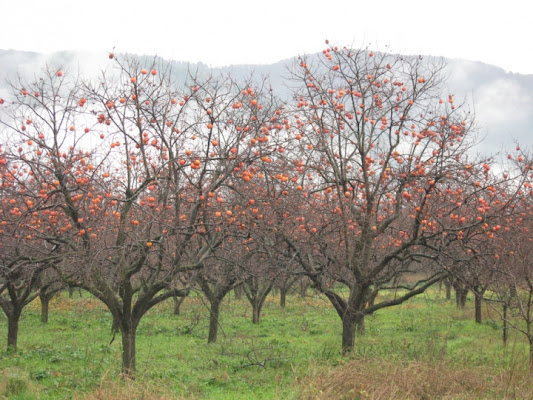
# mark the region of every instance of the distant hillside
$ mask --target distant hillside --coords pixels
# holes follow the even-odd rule
[[[522,147],[533,147],[533,75],[507,73],[501,68],[479,62],[454,59],[447,59],[447,85],[449,92],[455,94],[457,100],[464,98],[473,105],[472,108],[475,113],[481,140],[479,151],[485,153],[495,153],[515,146],[513,140],[518,141]],[[0,96],[5,96],[8,89],[8,80],[16,78],[18,74],[29,78],[38,73],[47,63],[80,72],[84,75],[95,75],[108,64],[107,53],[62,52],[45,55],[37,53],[11,50],[0,50]],[[285,97],[289,94],[282,78],[287,75],[287,67],[295,62],[293,58],[268,65],[237,65],[220,68],[211,68],[203,63],[191,64],[186,62],[170,61],[175,77],[183,77],[189,68],[201,74],[231,73],[238,79],[244,79],[253,75],[257,77],[268,76],[272,87],[279,96]],[[154,57],[140,56],[149,62]]]

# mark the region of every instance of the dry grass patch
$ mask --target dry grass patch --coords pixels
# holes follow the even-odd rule
[[[490,371],[453,368],[443,363],[408,362],[399,364],[384,360],[371,360],[359,359],[350,361],[336,367],[325,369],[318,368],[300,382],[302,390],[301,398],[311,400],[345,400],[368,399],[378,400],[435,399],[449,400],[470,399],[533,399],[533,381],[525,371],[510,371],[498,374]]]
[[[172,394],[170,390],[166,389],[164,384],[158,385],[153,383],[149,383],[144,380],[134,381],[117,381],[105,380],[95,389],[89,393],[77,398],[77,400],[179,400],[183,398],[177,397],[176,394]],[[194,398],[188,397],[186,398],[189,399],[194,400]]]

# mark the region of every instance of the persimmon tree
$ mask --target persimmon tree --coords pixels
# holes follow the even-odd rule
[[[494,276],[489,286],[490,291],[487,300],[500,315],[504,323],[505,330],[510,328],[524,335],[529,345],[529,370],[533,375],[533,279],[530,266],[530,261],[533,250],[531,234],[531,218],[529,214],[520,224],[507,233],[501,241],[501,245],[490,268]],[[529,205],[527,215],[532,211]],[[507,334],[504,330],[504,344]],[[496,307],[497,304],[503,308]]]
[[[442,271],[428,267],[431,263],[425,260],[437,261],[445,246],[456,235],[446,236],[451,232],[459,232],[462,226],[481,223],[477,220],[461,219],[466,207],[464,202],[447,203],[441,199],[461,185],[464,170],[467,166],[466,152],[471,144],[472,119],[467,110],[455,104],[453,96],[441,92],[443,64],[432,65],[419,57],[407,57],[346,48],[328,47],[320,59],[302,57],[292,71],[294,84],[298,85],[292,119],[293,134],[298,143],[290,161],[293,168],[301,206],[283,223],[284,240],[316,288],[326,295],[342,320],[342,349],[345,354],[353,349],[356,325],[363,327],[364,317],[381,309],[399,304],[422,292],[443,277]],[[377,294],[383,288],[391,289],[396,287],[404,290],[392,300],[380,300]],[[414,283],[409,286],[402,283],[409,274]],[[328,284],[331,279],[342,287]],[[452,214],[461,217],[449,219]]]
[[[69,78],[69,74],[49,69],[36,82],[18,82],[10,105],[10,118],[3,121],[6,134],[15,135],[13,154],[19,145],[32,156],[19,157],[20,164],[35,172],[35,192],[51,204],[57,229],[55,238],[69,249],[58,268],[66,283],[84,288],[105,304],[121,329],[123,353],[123,373],[130,376],[135,369],[135,332],[142,317],[150,308],[172,296],[186,294],[187,290],[177,289],[181,273],[201,268],[205,259],[222,243],[214,205],[223,204],[230,185],[223,186],[235,177],[236,169],[265,155],[242,143],[245,136],[262,128],[269,112],[274,112],[267,100],[248,86],[224,78],[200,80],[190,75],[185,86],[177,87],[171,79],[171,71],[159,68],[158,59],[146,67],[134,58],[113,57],[110,66],[97,81],[80,82]]]
[[[7,257],[3,257],[1,266],[0,285],[0,305],[8,320],[7,350],[16,352],[18,341],[19,321],[24,307],[31,303],[34,299],[40,296],[51,284],[44,285],[40,280],[40,275],[49,268],[46,261],[39,261],[39,256],[24,255],[11,260]]]
[[[533,276],[530,265],[533,248],[532,226],[533,218],[533,166],[531,154],[524,154],[518,146],[516,156],[509,155],[510,163],[504,170],[503,177],[513,180],[507,191],[507,201],[514,197],[515,201],[510,204],[509,211],[501,215],[500,223],[493,228],[495,237],[491,242],[491,250],[492,256],[485,265],[486,274],[491,274],[485,299],[492,308],[500,314],[504,324],[504,344],[507,337],[507,329],[511,328],[525,336],[529,345],[529,371],[533,375]]]
[[[252,323],[260,322],[261,311],[265,301],[272,289],[276,278],[280,273],[279,265],[271,261],[276,258],[277,250],[274,245],[270,230],[264,228],[262,222],[270,224],[275,213],[275,207],[271,208],[267,198],[262,195],[276,177],[269,176],[271,158],[262,156],[260,160],[245,169],[236,171],[236,181],[231,185],[232,193],[228,196],[226,210],[232,217],[223,223],[222,229],[227,238],[215,253],[211,262],[214,266],[204,268],[198,275],[199,285],[210,302],[211,316],[208,342],[214,342],[216,338],[220,303],[226,294],[237,286],[241,287],[252,308]],[[278,153],[282,145],[278,142],[274,147]],[[255,139],[251,138],[249,146],[259,142]],[[220,218],[224,212],[219,211],[214,214]]]
[[[285,309],[286,303],[287,295],[298,279],[298,276],[290,273],[286,272],[280,274],[277,278],[275,282],[275,288],[279,289],[280,299],[280,307]]]
[[[208,343],[216,343],[218,335],[218,329],[220,325],[220,307],[226,295],[237,286],[243,283],[246,276],[246,271],[245,266],[252,254],[242,251],[241,239],[232,232],[233,224],[227,224],[228,221],[222,224],[225,237],[221,246],[217,249],[212,257],[204,262],[204,268],[197,273],[195,280],[208,302],[210,315],[208,335]],[[222,212],[218,210],[217,214],[222,218]],[[232,210],[226,207],[226,212]]]
[[[52,268],[48,268],[48,269],[42,272],[39,277],[39,286],[40,284],[39,298],[41,305],[41,323],[45,324],[48,323],[49,317],[49,308],[52,298],[64,288],[63,284],[60,279],[56,271]]]
[[[139,206],[144,206],[146,211],[140,211],[139,226],[153,226],[146,245],[154,258],[157,274],[166,271],[162,276],[169,285],[177,273],[206,266],[204,260],[224,243],[223,223],[236,223],[230,209],[219,211],[226,203],[236,171],[258,158],[251,148],[242,144],[245,137],[259,128],[271,110],[268,100],[245,83],[239,84],[228,77],[212,78],[202,81],[191,76],[189,85],[182,94],[171,91],[170,73],[158,73],[152,65],[148,75],[135,62],[120,65],[122,74],[130,80],[126,90],[111,94],[108,90],[94,87],[90,90],[93,98],[108,109],[107,116],[123,138],[131,163],[126,172],[126,190],[150,189],[154,195],[140,198]],[[138,139],[132,141],[136,149],[128,148],[128,140],[132,135],[131,128]],[[110,107],[110,98],[126,106],[123,112],[120,106]],[[159,301],[176,291],[169,290],[155,298]],[[156,276],[150,272],[148,282]],[[126,327],[122,324],[123,337]],[[164,288],[160,286],[154,293]],[[128,171],[137,171],[135,175]]]
[[[492,262],[494,254],[494,250],[489,240],[482,236],[482,233],[477,232],[467,234],[468,238],[461,240],[459,245],[462,251],[452,253],[452,258],[444,267],[450,271],[450,276],[453,277],[452,285],[456,288],[456,304],[458,308],[464,308],[468,291],[471,290],[474,295],[475,313],[475,320],[478,324],[482,322],[482,302],[486,291],[489,287],[492,273],[488,265]],[[446,254],[451,254],[449,250]]]
[[[52,290],[58,283],[58,277],[50,266],[58,260],[59,243],[54,241],[50,231],[54,231],[53,222],[46,217],[49,212],[38,197],[34,197],[32,190],[34,183],[31,172],[15,160],[12,154],[0,151],[0,306],[6,315],[8,320],[7,348],[12,351],[17,350],[19,320],[24,307],[43,294]]]
[[[260,180],[260,184],[253,181],[244,183],[239,192],[242,197],[241,203],[246,205],[248,220],[248,239],[243,242],[244,249],[253,254],[245,265],[245,276],[243,290],[252,307],[252,323],[259,323],[263,305],[277,282],[287,290],[290,282],[294,282],[297,272],[291,269],[291,262],[287,255],[287,246],[278,230],[286,218],[290,217],[293,208],[299,208],[297,192],[295,184],[296,178],[290,179],[287,168],[286,152],[293,147],[292,140],[288,134],[290,127],[285,110],[281,108],[275,113],[282,124],[274,124],[277,130],[285,130],[273,147],[275,151],[267,159],[261,158],[264,162],[255,168],[256,175]]]
[[[252,307],[252,321],[255,325],[259,323],[262,315],[262,310],[266,300],[272,289],[276,278],[277,273],[271,269],[271,274],[265,274],[265,264],[260,263],[258,264],[254,263],[250,265],[250,272],[246,279],[243,287],[245,295]]]
[[[462,218],[467,218],[472,221],[482,217],[483,223],[466,225],[459,232],[450,232],[451,240],[445,250],[441,259],[443,268],[448,273],[447,277],[455,289],[457,307],[464,308],[467,294],[470,290],[474,294],[475,314],[475,322],[482,323],[482,301],[494,278],[494,264],[499,251],[496,245],[497,239],[502,230],[502,226],[506,226],[505,217],[512,214],[512,208],[508,207],[503,208],[498,205],[509,187],[504,188],[505,180],[495,183],[493,178],[492,184],[485,183],[483,187],[476,187],[473,201],[466,200],[473,205]],[[485,211],[485,206],[487,211],[492,207],[497,209],[498,213],[487,213],[480,217],[480,210]],[[494,190],[496,186],[499,190]]]
[[[464,221],[480,222],[463,225],[460,231],[451,231],[449,236],[452,240],[444,252],[443,264],[456,288],[458,306],[464,306],[465,294],[470,290],[474,294],[475,310],[475,321],[482,323],[481,306],[482,302],[494,283],[500,281],[501,276],[498,272],[499,258],[501,254],[507,254],[513,243],[507,242],[509,233],[513,228],[522,225],[528,200],[527,195],[531,188],[529,168],[518,146],[516,160],[506,163],[501,161],[496,164],[498,173],[492,173],[489,165],[485,163],[475,166],[469,163],[463,172],[463,184],[448,193],[447,201],[452,204],[463,203],[472,205],[461,214],[450,213],[450,219],[460,223]]]

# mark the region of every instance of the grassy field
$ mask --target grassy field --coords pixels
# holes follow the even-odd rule
[[[349,359],[340,357],[341,321],[326,300],[319,296],[300,297],[289,295],[286,310],[279,307],[277,297],[272,295],[265,305],[261,322],[255,326],[251,321],[251,308],[245,300],[227,299],[221,309],[221,326],[218,343],[207,345],[208,309],[202,298],[195,296],[185,300],[180,317],[172,314],[172,301],[153,309],[140,323],[137,339],[137,379],[130,383],[119,378],[121,356],[119,335],[111,345],[111,317],[98,301],[86,294],[69,299],[66,293],[52,300],[49,324],[40,324],[40,305],[37,300],[22,313],[18,354],[6,354],[7,319],[0,315],[0,398],[17,399],[482,399],[533,399],[533,386],[527,371],[527,345],[522,337],[512,333],[506,349],[501,344],[501,325],[488,308],[484,309],[485,322],[480,325],[473,322],[473,305],[470,301],[465,310],[458,310],[437,291],[433,290],[400,306],[382,311],[366,319],[366,335],[357,338],[355,352]]]

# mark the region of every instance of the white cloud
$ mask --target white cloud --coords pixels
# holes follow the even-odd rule
[[[64,0],[24,0],[3,5],[0,23],[3,32],[0,36],[0,48],[46,52],[68,50],[110,51],[115,45],[118,51],[162,56],[184,61],[202,61],[213,66],[243,63],[270,63],[303,53],[320,51],[326,38],[343,45],[363,45],[371,41],[375,50],[384,50],[388,44],[393,51],[405,54],[423,54],[479,60],[521,73],[533,73],[533,53],[525,51],[523,43],[531,34],[529,17],[522,0],[508,0],[503,4],[484,2],[481,10],[479,4],[473,1],[451,0],[445,2],[428,2],[424,0],[383,0],[378,3],[344,0],[327,3],[319,3],[301,0],[272,0],[260,3],[241,0],[168,1],[164,0],[94,0],[87,2]]]
[[[494,124],[504,124],[509,122],[520,123],[524,123],[526,119],[532,115],[533,111],[533,98],[532,94],[519,84],[516,80],[508,79],[499,79],[483,86],[477,90],[475,95],[476,105],[476,113],[479,120],[488,127]]]

